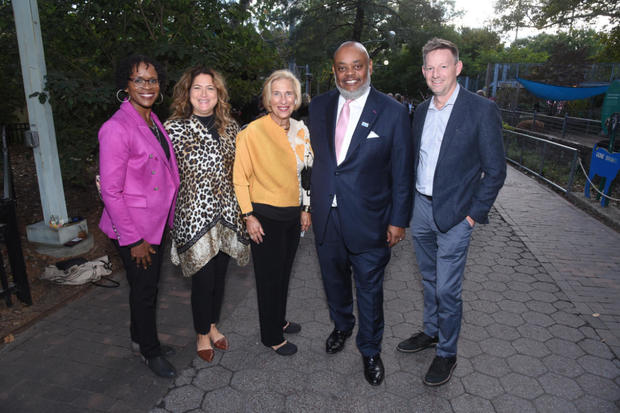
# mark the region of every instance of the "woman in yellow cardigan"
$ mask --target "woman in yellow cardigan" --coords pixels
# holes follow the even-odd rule
[[[246,126],[237,136],[236,154],[233,172],[233,181],[237,198],[250,236],[258,300],[261,342],[281,355],[291,355],[297,352],[297,347],[285,339],[283,333],[297,333],[302,330],[300,325],[286,320],[286,309],[289,279],[294,258],[300,239],[300,231],[307,231],[311,224],[309,195],[301,186],[300,172],[306,166],[311,166],[312,158],[308,129],[302,122],[292,119],[291,114],[301,105],[301,87],[296,77],[289,70],[277,70],[265,80],[262,94],[263,104],[269,113]]]

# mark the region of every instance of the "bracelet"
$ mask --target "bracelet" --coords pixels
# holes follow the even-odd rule
[[[311,212],[311,208],[310,205],[303,205],[302,207],[302,211],[310,213]]]
[[[253,212],[254,211],[251,211],[247,213],[241,215],[243,220],[246,221],[249,217],[254,215]]]

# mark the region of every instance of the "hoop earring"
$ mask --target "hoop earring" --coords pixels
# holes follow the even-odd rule
[[[160,91],[159,98],[160,96],[160,100],[161,101],[154,103],[158,105],[162,103],[163,103],[164,99],[163,95]]]
[[[121,93],[126,93],[123,89],[119,89],[116,93],[116,99],[121,103],[125,102],[123,101],[125,100],[118,95]],[[130,97],[127,93],[127,101],[130,101]]]

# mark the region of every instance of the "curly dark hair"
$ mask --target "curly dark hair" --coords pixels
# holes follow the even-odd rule
[[[167,76],[164,66],[157,61],[145,55],[133,54],[122,59],[119,62],[116,69],[116,87],[123,90],[127,88],[129,80],[133,71],[143,62],[148,68],[151,64],[156,71],[159,81],[160,89],[164,90],[165,83]]]

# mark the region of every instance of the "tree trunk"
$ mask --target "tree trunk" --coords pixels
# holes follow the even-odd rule
[[[361,42],[362,34],[364,26],[364,0],[358,0],[356,3],[356,11],[355,20],[353,25],[352,40],[359,42]]]

